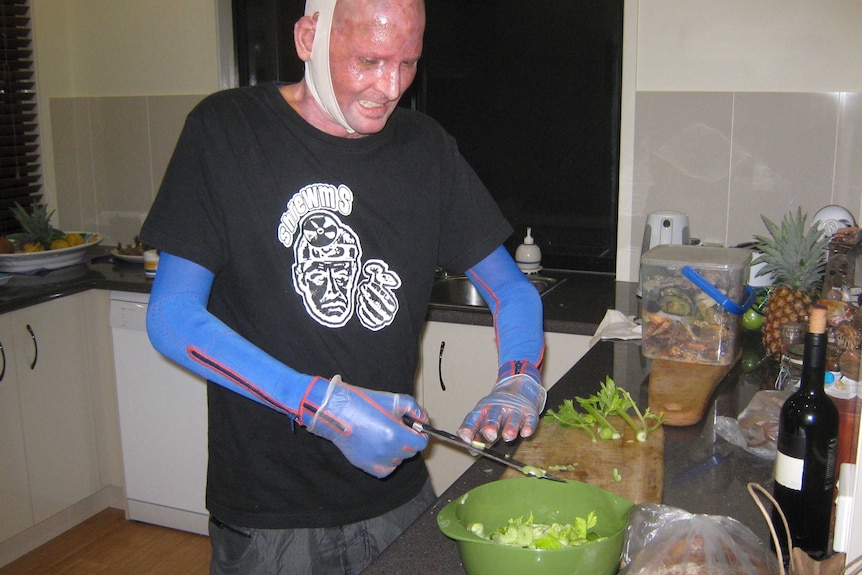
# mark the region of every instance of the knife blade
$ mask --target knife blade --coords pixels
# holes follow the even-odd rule
[[[437,429],[427,423],[420,422],[405,414],[402,418],[405,424],[420,433],[425,433],[434,438],[468,451],[472,456],[477,454],[517,470],[526,475],[565,483],[566,480],[549,474],[543,469],[525,464],[507,455],[488,448],[484,443],[477,441],[470,443],[465,442],[457,436],[449,432]]]

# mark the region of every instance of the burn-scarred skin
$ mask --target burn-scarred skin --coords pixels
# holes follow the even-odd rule
[[[422,50],[422,40],[425,24],[424,4],[422,0],[339,0],[335,7],[330,44],[330,60],[333,87],[339,107],[348,123],[356,132],[350,133],[327,113],[310,94],[304,81],[282,88],[282,92],[287,100],[310,124],[331,135],[354,138],[376,133],[382,130],[401,97],[413,82]],[[315,16],[305,16],[296,24],[294,32],[298,56],[305,61],[310,58],[317,20]]]

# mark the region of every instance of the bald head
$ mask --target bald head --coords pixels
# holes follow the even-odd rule
[[[415,78],[417,64],[421,55],[425,21],[424,0],[307,0],[306,15],[294,27],[298,55],[307,62],[305,83],[318,105],[298,102],[296,107],[307,121],[330,134],[348,137],[359,137],[381,131],[401,97]]]
[[[425,23],[424,0],[338,0],[336,4],[333,19],[332,34],[346,33],[350,34],[358,31],[377,37],[380,41],[388,34],[400,28],[408,27],[419,31],[420,36],[424,31]]]
[[[371,21],[383,18],[393,21],[407,22],[421,19],[424,26],[424,0],[338,0],[336,4],[334,22],[338,24],[352,21],[360,25],[366,25]]]

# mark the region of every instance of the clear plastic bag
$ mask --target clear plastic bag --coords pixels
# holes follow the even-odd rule
[[[636,507],[631,516],[626,535],[622,558],[624,566],[620,573],[626,575],[765,575],[779,575],[779,567],[776,557],[762,541],[748,528],[738,521],[730,517],[693,514],[677,508],[653,504],[643,504]]]
[[[746,451],[764,459],[771,460],[776,459],[778,424],[781,408],[786,399],[792,394],[791,390],[776,391],[770,390],[764,390],[756,393],[737,419],[722,416],[716,417],[715,425],[717,434],[727,441],[742,448]]]

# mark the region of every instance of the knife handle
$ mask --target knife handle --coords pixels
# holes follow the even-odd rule
[[[407,414],[402,415],[402,421],[409,427],[419,432],[425,431],[422,428],[422,423],[418,421],[414,418]]]

